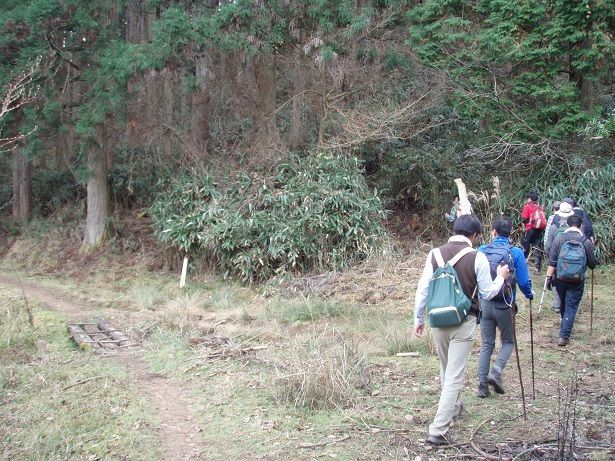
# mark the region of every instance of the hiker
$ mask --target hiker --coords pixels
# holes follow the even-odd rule
[[[550,226],[551,226],[556,214],[560,207],[561,203],[561,201],[554,201],[552,205],[552,213],[548,218],[547,223],[543,237],[545,246],[545,253],[548,257],[548,250],[546,246],[546,244],[548,240],[548,235],[550,231]]]
[[[568,228],[554,240],[550,249],[546,283],[547,289],[552,290],[553,284],[553,279],[555,275],[555,287],[560,299],[560,311],[561,319],[559,337],[557,344],[563,347],[568,345],[578,307],[583,294],[586,268],[594,269],[598,264],[593,243],[581,231],[583,221],[579,216],[574,214],[567,218]]]
[[[437,256],[448,262],[462,252],[467,252],[454,266],[464,294],[471,302],[470,312],[461,323],[455,326],[440,328],[432,328],[440,362],[440,374],[441,392],[437,411],[433,421],[429,428],[429,432],[426,442],[432,445],[444,445],[448,443],[445,437],[453,419],[461,416],[464,408],[461,396],[466,365],[475,338],[479,305],[476,295],[476,289],[484,299],[491,299],[498,294],[509,271],[507,266],[498,267],[496,279],[492,280],[489,264],[485,255],[471,249],[481,232],[481,223],[475,215],[461,215],[456,220],[453,227],[453,235],[446,244],[431,250],[427,256],[425,264],[416,292],[414,316],[414,334],[419,337],[423,335],[425,326],[424,317],[428,299],[430,283],[435,269],[443,265],[437,262]]]
[[[568,228],[567,218],[575,214],[570,203],[566,201],[562,201],[558,210],[554,215],[545,238],[544,244],[547,257],[550,255],[550,250],[555,239],[564,233]]]
[[[560,209],[561,201],[555,201],[552,206],[552,214],[548,218],[543,239],[544,243],[544,254],[548,257],[549,253],[549,249],[548,242],[552,242],[553,239],[549,240],[549,235],[551,231],[551,227],[554,219]],[[554,312],[559,313],[560,311],[560,301],[556,290],[552,291],[553,296],[552,309]]]
[[[535,268],[537,273],[541,271],[543,253],[541,243],[543,238],[544,230],[546,226],[546,218],[542,209],[538,202],[538,194],[534,191],[527,193],[527,200],[524,206],[521,214],[522,222],[525,226],[525,232],[521,242],[524,252],[524,256],[527,261],[532,245],[535,249]]]
[[[587,212],[581,208],[578,204],[575,199],[567,197],[562,200],[568,203],[572,206],[573,213],[581,217],[583,224],[581,230],[585,236],[590,239],[594,244],[594,239],[593,224]]]
[[[446,220],[450,223],[453,224],[457,218],[459,210],[459,196],[455,194],[453,201],[453,205],[449,213],[444,215]]]
[[[514,348],[514,329],[512,308],[517,312],[516,299],[516,287],[517,283],[527,299],[532,300],[534,296],[526,263],[522,250],[510,244],[509,237],[513,226],[511,220],[505,217],[499,217],[493,221],[491,234],[493,238],[491,243],[479,247],[479,251],[485,254],[490,265],[492,278],[496,277],[496,269],[502,264],[507,264],[510,270],[509,276],[501,290],[495,297],[490,300],[480,299],[480,327],[482,340],[479,359],[478,378],[478,397],[483,398],[490,396],[489,385],[492,385],[496,393],[501,394],[505,393],[501,376]],[[491,373],[489,370],[492,354],[495,347],[496,335],[496,329],[500,331],[501,346]]]

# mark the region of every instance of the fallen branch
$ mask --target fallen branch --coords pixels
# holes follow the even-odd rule
[[[498,461],[502,460],[502,458],[497,456],[490,455],[485,452],[472,440],[469,444],[479,455],[489,460]]]
[[[321,443],[313,443],[303,442],[298,445],[297,448],[301,448],[305,449],[310,448],[317,448],[341,442],[346,440],[350,438],[350,435],[346,435],[337,439],[333,439],[329,441]]]
[[[82,380],[67,386],[62,389],[64,391],[65,391],[73,387],[83,384],[88,383],[88,382],[103,378],[103,376],[95,376],[90,378],[84,379]]]
[[[550,444],[548,445],[534,445],[534,446],[519,453],[512,458],[512,461],[516,461],[517,459],[521,459],[522,456],[526,455],[538,450],[543,449],[547,449],[547,448],[551,449],[551,447],[555,448],[556,444]]]
[[[269,345],[262,345],[260,346],[251,346],[243,349],[239,348],[238,349],[232,348],[228,348],[216,351],[213,352],[204,356],[198,357],[197,360],[203,359],[208,360],[217,358],[228,357],[236,357],[244,355],[250,352],[268,349]]]
[[[553,351],[557,351],[565,353],[569,353],[573,355],[577,355],[575,354],[577,353],[567,348],[549,346],[537,343],[536,345],[545,349],[547,349]]]

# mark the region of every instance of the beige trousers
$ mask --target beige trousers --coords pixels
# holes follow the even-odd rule
[[[440,371],[441,393],[437,412],[432,423],[429,427],[429,435],[444,435],[448,430],[453,418],[459,415],[463,408],[461,396],[467,362],[476,334],[477,324],[475,316],[468,316],[459,326],[444,328],[436,328],[432,330],[436,345],[440,362]]]

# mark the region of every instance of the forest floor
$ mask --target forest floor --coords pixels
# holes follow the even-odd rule
[[[411,337],[413,294],[428,246],[415,244],[398,254],[343,272],[303,278],[279,285],[246,287],[209,276],[190,279],[188,288],[178,289],[176,276],[148,270],[152,260],[97,257],[84,260],[74,257],[52,268],[57,249],[34,241],[19,241],[5,253],[0,265],[0,300],[3,307],[0,316],[0,459],[141,460],[296,460],[567,459],[607,460],[615,457],[615,334],[613,330],[615,267],[599,267],[595,272],[593,334],[589,335],[589,296],[584,297],[569,347],[556,347],[559,317],[550,310],[550,293],[539,318],[534,317],[535,401],[532,392],[528,306],[522,301],[517,323],[519,348],[527,409],[525,421],[514,355],[504,375],[507,393],[482,400],[475,397],[478,338],[470,357],[464,392],[467,413],[451,429],[454,446],[435,450],[423,442],[439,398],[438,363],[431,338],[415,339]],[[66,321],[102,315],[143,345],[142,353],[103,357],[78,349],[67,337]],[[541,276],[535,275],[535,287],[541,286]]]

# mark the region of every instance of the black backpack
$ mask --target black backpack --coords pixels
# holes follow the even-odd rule
[[[508,303],[512,302],[512,289],[515,285],[516,279],[514,261],[511,251],[513,245],[495,245],[492,243],[486,245],[482,252],[486,255],[490,268],[492,280],[496,279],[497,273],[497,267],[501,265],[508,265],[509,269],[509,275],[502,287],[501,291],[491,300],[502,300]]]
[[[567,222],[567,218],[564,218],[556,214],[552,222],[552,226],[555,226],[555,228],[553,236],[553,242],[559,236],[564,234],[564,233],[569,227],[568,223]]]

